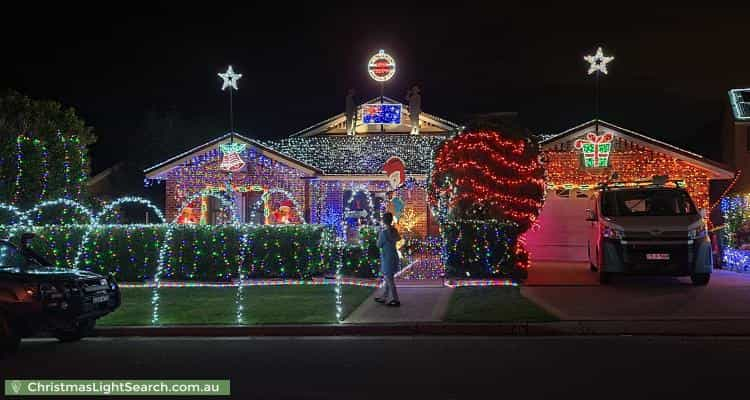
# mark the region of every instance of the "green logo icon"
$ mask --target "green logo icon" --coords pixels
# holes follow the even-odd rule
[[[20,392],[21,388],[21,382],[17,380],[13,380],[15,381],[11,381],[11,388],[15,394],[18,394]]]

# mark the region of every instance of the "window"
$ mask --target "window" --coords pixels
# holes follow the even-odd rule
[[[635,216],[668,216],[695,215],[697,211],[687,193],[679,190],[659,189],[642,189],[640,190],[609,191],[603,193],[602,210],[602,215],[612,217]]]
[[[264,224],[265,220],[264,215],[264,206],[262,198],[262,192],[256,191],[251,191],[249,192],[243,193],[244,198],[245,210],[244,214],[246,223],[254,223],[260,225]]]

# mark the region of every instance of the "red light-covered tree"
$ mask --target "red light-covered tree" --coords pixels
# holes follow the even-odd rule
[[[476,131],[461,134],[443,143],[436,152],[428,193],[431,206],[436,210],[440,205],[440,198],[445,199],[442,204],[450,219],[490,220],[511,221],[518,225],[518,235],[529,229],[539,214],[544,199],[544,169],[539,160],[538,147],[528,139],[507,138],[495,131]]]

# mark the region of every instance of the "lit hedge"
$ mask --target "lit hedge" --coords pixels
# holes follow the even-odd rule
[[[333,233],[325,227],[320,225],[259,226],[206,225],[175,225],[166,252],[166,260],[161,279],[181,281],[228,281],[237,277],[237,268],[240,258],[240,246],[242,235],[247,234],[247,249],[243,267],[249,278],[262,278],[307,279],[335,271],[339,253],[333,245]],[[159,254],[168,225],[108,225],[95,228],[89,232],[86,246],[80,256],[79,267],[102,273],[114,273],[120,282],[137,282],[152,279],[156,270]],[[57,266],[68,267],[73,265],[81,242],[89,225],[56,225],[30,228],[37,235],[31,245],[34,249]],[[354,249],[342,252],[345,257],[355,257]],[[9,227],[0,227],[0,236],[6,237]],[[345,258],[343,265],[351,265]]]
[[[364,226],[359,229],[359,244],[352,245],[348,244],[343,248],[342,273],[346,276],[350,276],[362,278],[374,278],[378,276],[380,268],[379,250],[377,247],[377,237],[378,231],[376,227]]]
[[[526,264],[516,255],[516,245],[518,233],[515,224],[491,220],[464,220],[453,222],[448,222],[442,226],[446,249],[446,273],[447,277],[464,278],[502,278],[525,279],[527,270],[518,267],[519,261],[522,265]]]

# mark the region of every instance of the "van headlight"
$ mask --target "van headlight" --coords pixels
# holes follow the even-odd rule
[[[624,231],[613,226],[609,225],[603,225],[602,230],[602,236],[605,238],[611,239],[615,239],[619,240],[624,238]]]
[[[697,228],[689,230],[688,234],[688,238],[692,240],[705,238],[707,235],[707,230],[706,225],[702,222]]]

